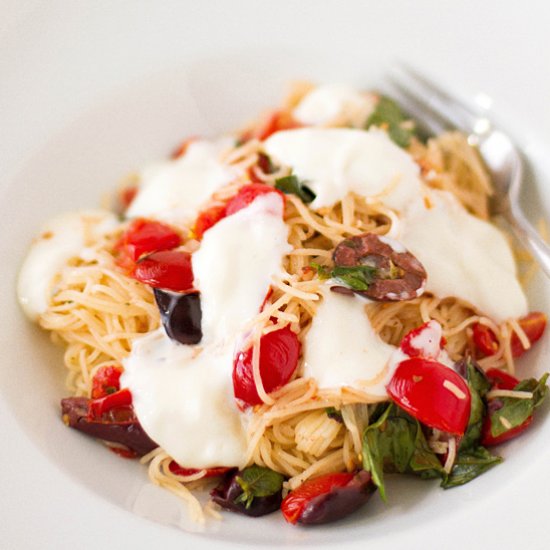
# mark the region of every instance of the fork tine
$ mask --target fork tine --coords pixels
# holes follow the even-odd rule
[[[396,66],[396,70],[390,79],[403,90],[407,91],[409,96],[413,96],[420,104],[424,104],[441,118],[447,121],[449,125],[468,133],[474,131],[476,121],[482,116],[482,113],[474,110],[458,99],[442,89],[441,87],[430,80],[411,67],[402,62]]]
[[[390,84],[388,88],[389,95],[394,98],[408,115],[415,121],[416,125],[426,137],[440,134],[447,130],[452,129],[453,125],[449,120],[441,117],[439,113],[435,112],[416,96],[398,82],[389,77]]]

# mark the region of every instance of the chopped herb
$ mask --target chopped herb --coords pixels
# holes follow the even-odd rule
[[[479,446],[477,448],[464,452],[459,453],[450,475],[442,481],[441,486],[445,489],[465,484],[482,474],[494,466],[502,462],[502,458],[491,454],[486,448]]]
[[[539,381],[533,378],[521,381],[514,389],[514,391],[525,391],[532,392],[533,397],[529,399],[520,399],[512,397],[506,397],[498,398],[503,405],[490,413],[491,427],[491,436],[497,437],[508,431],[521,425],[533,414],[534,409],[540,405],[548,392],[548,388],[546,384],[549,374],[545,373]],[[506,427],[500,420],[501,416],[510,423]]]
[[[419,422],[393,404],[390,404],[379,419],[365,429],[363,441],[363,468],[371,473],[374,482],[380,490],[381,497],[386,500],[384,481],[384,473],[407,473],[417,475],[425,479],[445,477],[445,473],[439,460],[435,454],[429,447]]]
[[[377,269],[376,267],[365,265],[359,265],[348,267],[338,266],[333,269],[331,275],[336,279],[347,285],[352,289],[362,291],[366,290],[376,277]]]
[[[310,267],[314,268],[317,272],[318,277],[322,280],[326,280],[331,278],[331,269],[326,266],[324,266],[315,262],[311,262]]]
[[[341,411],[340,411],[334,407],[328,407],[324,409],[328,417],[341,423],[343,420],[342,416]]]
[[[267,497],[275,494],[281,491],[284,478],[281,474],[264,467],[254,465],[244,469],[236,479],[243,492],[239,495],[235,501],[237,503],[243,503],[248,510],[252,504],[254,498]]]
[[[275,184],[275,188],[286,194],[296,194],[305,204],[312,202],[316,196],[311,189],[302,182],[294,175],[290,175],[276,180]]]
[[[459,453],[474,450],[479,445],[481,437],[483,423],[486,412],[484,397],[491,388],[491,384],[485,375],[473,360],[468,358],[459,366],[459,370],[464,369],[471,396],[471,408],[469,420],[466,432],[460,442]]]
[[[386,96],[381,96],[379,101],[374,111],[369,117],[366,124],[367,129],[373,126],[383,127],[387,128],[388,133],[390,137],[395,143],[401,147],[407,147],[410,143],[411,136],[414,134],[414,130],[404,127],[403,123],[408,120],[396,102]]]

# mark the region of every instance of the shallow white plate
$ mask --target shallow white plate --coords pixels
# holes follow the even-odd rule
[[[238,544],[282,548],[329,545],[341,548],[444,547],[451,550],[465,546],[515,548],[528,542],[532,548],[547,548],[547,512],[550,507],[550,421],[545,407],[529,434],[501,449],[506,462],[465,487],[444,492],[431,484],[412,479],[392,482],[387,507],[376,496],[364,512],[334,526],[315,529],[292,528],[276,516],[255,520],[231,516],[200,536],[143,519],[174,525],[183,522],[179,505],[147,483],[146,471],[134,462],[121,460],[90,440],[66,429],[59,420],[58,401],[64,395],[61,357],[43,334],[25,321],[14,300],[14,280],[25,249],[43,221],[57,212],[94,205],[127,172],[166,155],[180,139],[193,134],[213,135],[234,128],[279,101],[289,80],[343,81],[365,87],[383,83],[384,72],[395,59],[405,59],[466,97],[482,91],[494,99],[493,112],[514,132],[531,162],[530,187],[524,198],[529,215],[535,219],[550,213],[550,171],[547,160],[550,141],[550,74],[547,69],[547,33],[550,11],[545,1],[529,3],[529,11],[520,11],[516,2],[463,2],[457,5],[435,1],[345,2],[277,2],[200,3],[196,2],[4,2],[3,19],[7,24],[0,30],[0,257],[1,291],[0,432],[4,444],[0,458],[0,537],[2,548],[151,548],[226,548]],[[541,374],[550,356],[548,338],[519,365],[523,374]],[[550,311],[550,287],[541,277],[530,288],[531,307]]]

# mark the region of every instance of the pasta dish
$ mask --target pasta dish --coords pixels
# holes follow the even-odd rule
[[[124,179],[109,208],[66,213],[48,222],[31,247],[19,276],[18,296],[25,313],[63,345],[69,395],[60,404],[65,424],[102,441],[114,452],[147,464],[150,480],[182,497],[199,523],[225,509],[256,516],[280,510],[289,523],[314,524],[337,520],[361,507],[376,489],[385,500],[385,474],[401,473],[439,480],[443,489],[463,485],[502,461],[492,448],[525,431],[546,393],[546,379],[517,379],[513,360],[527,352],[545,331],[546,314],[530,311],[518,274],[518,254],[507,237],[490,219],[489,202],[494,189],[478,154],[461,133],[451,132],[421,140],[414,124],[390,98],[340,85],[296,84],[283,104],[232,135],[214,139],[195,137],[185,140],[170,158]],[[195,495],[210,490],[211,500],[203,507]]]

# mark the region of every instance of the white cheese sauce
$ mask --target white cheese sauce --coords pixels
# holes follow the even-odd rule
[[[234,172],[219,161],[221,153],[232,145],[231,138],[224,138],[216,141],[196,140],[189,145],[185,154],[177,159],[154,165],[143,171],[140,178],[141,182],[139,190],[126,213],[128,218],[143,217],[159,219],[172,223],[186,222],[195,217],[200,208],[216,190],[230,182],[235,176]]]
[[[469,302],[475,309],[499,322],[525,315],[528,309],[525,295],[517,279],[516,266],[509,244],[498,228],[468,213],[450,192],[432,190],[430,194],[429,208],[419,196],[410,206],[400,225],[400,240],[408,250],[420,260],[428,274],[426,290],[439,297],[454,296]]]
[[[277,193],[267,193],[256,198],[251,205],[233,215],[223,219],[205,233],[200,248],[192,257],[195,285],[201,292],[202,326],[203,333],[208,340],[219,342],[233,341],[242,329],[244,324],[258,313],[271,283],[273,275],[282,274],[281,258],[293,249],[287,242],[288,229],[282,219],[283,209],[283,201]]]
[[[121,382],[132,392],[136,414],[148,435],[182,466],[197,468],[220,466],[245,466],[246,440],[242,419],[233,397],[232,368],[235,342],[247,324],[260,310],[273,276],[281,272],[282,257],[291,250],[287,242],[288,229],[282,218],[283,201],[279,195],[272,193],[258,197],[248,207],[221,221],[205,233],[201,247],[192,257],[195,282],[201,293],[203,341],[198,346],[186,346],[171,342],[162,329],[135,342],[129,357],[123,361],[125,371]]]
[[[305,125],[322,125],[337,122],[343,125],[350,125],[354,127],[363,127],[376,105],[376,98],[374,94],[363,93],[345,85],[325,85],[317,87],[303,97],[292,113],[294,118],[299,122]]]
[[[68,260],[79,255],[83,249],[101,235],[116,228],[119,222],[113,214],[107,211],[99,210],[84,210],[57,216],[44,225],[39,236],[32,244],[21,268],[17,284],[17,293],[18,299],[24,311],[29,318],[36,321],[40,315],[46,311],[48,306],[52,284],[55,277],[63,268]]]
[[[387,395],[385,387],[394,372],[388,368],[388,361],[396,348],[384,342],[375,334],[365,310],[367,301],[359,297],[348,296],[332,292],[326,288],[323,292],[323,298],[304,341],[304,367],[303,376],[315,378],[320,389],[334,389],[346,386],[360,389],[371,395],[383,397]]]
[[[265,151],[275,162],[292,168],[294,174],[306,183],[317,196],[311,204],[312,209],[331,206],[351,192],[381,201],[389,207],[399,211],[403,210],[409,202],[421,194],[422,186],[419,176],[419,167],[407,153],[392,142],[385,132],[375,128],[368,131],[343,128],[304,128],[274,133],[265,143]]]

